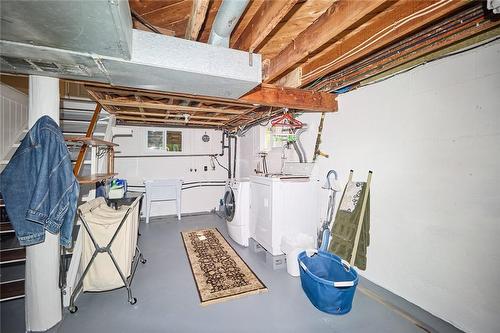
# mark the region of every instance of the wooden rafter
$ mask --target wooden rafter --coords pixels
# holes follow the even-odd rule
[[[262,85],[240,98],[240,100],[256,104],[283,108],[298,109],[307,111],[328,112],[332,112],[337,111],[338,108],[335,94],[314,91],[281,87],[267,84],[262,84]]]
[[[464,1],[434,0],[430,1],[420,0],[403,0],[395,4],[387,10],[379,14],[366,24],[359,27],[325,50],[305,63],[298,69],[290,73],[290,78],[284,79],[284,83],[288,82],[289,86],[296,87],[303,86],[327,74],[335,71],[368,55],[378,49],[392,43],[396,40],[415,31],[431,22],[446,16],[469,3]],[[299,80],[295,79],[299,74]]]
[[[169,119],[160,118],[148,117],[146,122],[155,123],[173,124],[180,125],[185,125],[189,124],[198,125],[203,125],[221,127],[225,124],[221,122],[205,121],[190,120],[186,122],[185,120]],[[117,115],[116,118],[119,119],[131,121],[144,121],[144,119],[137,117],[121,115]]]
[[[118,99],[97,100],[102,106],[107,105],[121,107],[132,107],[153,109],[174,111],[195,112],[221,113],[230,114],[241,114],[244,112],[240,110],[230,109],[225,109],[223,110],[214,108],[202,107],[194,107],[179,105],[175,105],[167,104],[160,102],[141,102],[130,100],[124,100],[116,98]]]
[[[231,48],[253,52],[262,42],[276,26],[287,14],[297,2],[297,0],[282,0],[278,1],[264,1],[241,34],[235,40],[231,40]]]
[[[270,60],[269,65],[264,72],[264,82],[270,82],[283,74],[297,63],[320,48],[342,32],[388,1],[389,0],[373,0],[369,1],[347,0],[338,0],[333,3],[331,7],[312,24],[287,45],[281,52]]]
[[[148,112],[145,114],[149,117],[164,117],[164,119],[177,118],[184,118],[183,114],[173,114],[157,112]],[[231,119],[230,117],[216,116],[206,116],[194,115],[190,115],[190,119],[201,120],[212,120],[227,121]],[[143,118],[145,118],[143,113],[135,111],[121,110],[113,112],[118,115],[139,115]]]
[[[189,40],[197,40],[199,34],[202,26],[205,20],[209,4],[209,0],[193,0],[191,15],[188,22],[185,35],[185,38]]]
[[[432,59],[432,53],[442,49],[451,47],[458,43],[491,30],[493,36],[499,34],[500,28],[500,21],[492,21],[484,16],[480,3],[476,7],[446,19],[424,30],[380,51],[364,60],[364,63],[360,64],[356,63],[343,69],[337,73],[331,75],[323,81],[318,83],[314,88],[319,89],[332,90],[361,81],[405,64],[412,66]]]
[[[248,5],[236,26],[235,27],[230,37],[230,45],[233,45],[236,40],[238,39],[241,34],[246,28],[249,23],[255,15],[255,14],[265,0],[252,0]]]
[[[279,87],[267,84],[263,84],[238,100],[223,99],[204,96],[197,96],[155,92],[133,89],[99,86],[86,86],[88,93],[94,100],[111,114],[115,115],[118,121],[129,124],[134,123],[179,126],[187,126],[221,128],[232,130],[241,127],[282,111],[283,108],[288,108],[292,111],[298,109],[307,111],[319,111],[332,112],[337,110],[336,96],[329,93],[298,89]]]

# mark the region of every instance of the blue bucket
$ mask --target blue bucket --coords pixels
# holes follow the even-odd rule
[[[313,305],[320,310],[327,313],[338,315],[348,313],[352,307],[352,303],[358,281],[358,276],[356,271],[346,261],[331,253],[320,250],[308,250],[300,253],[298,258],[302,288]]]

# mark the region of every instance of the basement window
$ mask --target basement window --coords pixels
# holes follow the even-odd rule
[[[165,132],[163,131],[156,131],[148,130],[147,135],[147,149],[163,150],[165,146],[165,142],[164,138]]]
[[[171,151],[178,152],[182,151],[182,132],[180,131],[166,131],[166,136],[167,140],[166,147],[167,151]]]

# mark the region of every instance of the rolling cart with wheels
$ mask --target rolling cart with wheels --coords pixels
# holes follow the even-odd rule
[[[87,261],[82,254],[82,260],[86,266],[73,291],[70,298],[70,304],[68,310],[74,314],[79,308],[75,305],[76,296],[82,291],[105,291],[122,287],[127,288],[128,302],[132,305],[137,303],[137,298],[133,296],[131,286],[139,261],[143,264],[147,262],[140,250],[137,241],[138,236],[139,208],[143,195],[141,193],[128,208],[117,210],[107,207],[104,198],[98,198],[79,207],[78,216],[84,227],[86,234],[87,257]],[[114,255],[112,248],[121,252]],[[104,258],[99,254],[107,254],[109,259]],[[99,233],[100,230],[105,231],[105,235]],[[93,246],[93,252],[87,251]],[[109,270],[115,268],[115,273]],[[114,243],[119,243],[114,247]]]

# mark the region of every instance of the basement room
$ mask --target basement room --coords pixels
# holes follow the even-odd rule
[[[500,182],[500,32],[500,0],[0,0],[0,331],[4,333],[168,332],[379,333],[500,333]]]

